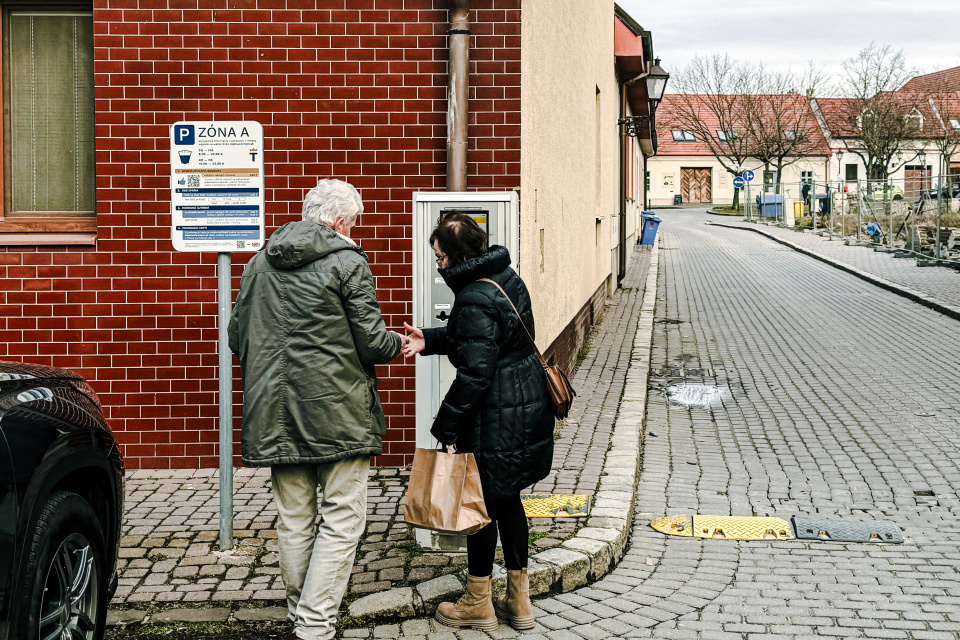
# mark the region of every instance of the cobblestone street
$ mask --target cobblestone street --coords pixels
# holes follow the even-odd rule
[[[849,637],[927,639],[960,637],[960,529],[957,525],[960,440],[956,399],[960,396],[959,323],[753,233],[707,226],[703,210],[671,210],[662,213],[659,283],[646,430],[634,533],[626,555],[615,571],[589,587],[538,601],[539,625],[522,637],[555,639],[625,637],[732,639]],[[812,542],[744,542],[664,536],[650,528],[650,521],[665,514],[772,515],[818,514],[829,518],[891,520],[905,532],[903,545]],[[666,388],[696,382],[720,389],[718,400],[705,408],[667,402]],[[428,621],[410,621],[397,628],[380,627],[379,632],[412,637],[443,629]],[[516,633],[503,625],[489,637],[512,637]],[[455,637],[447,630],[430,638]]]
[[[713,219],[701,209],[672,209],[661,213],[657,296],[641,464],[632,534],[625,555],[614,570],[585,588],[536,600],[537,628],[520,634],[503,624],[495,632],[455,631],[426,618],[345,630],[343,638],[410,638],[440,640],[516,637],[557,640],[635,637],[717,640],[838,637],[926,639],[960,638],[960,427],[960,322],[755,233],[706,224]],[[666,536],[652,529],[649,522],[663,515],[782,516],[809,514],[829,519],[893,521],[904,533],[903,545],[804,541],[734,541]],[[563,460],[596,459],[611,413],[596,406],[592,441],[579,442],[571,430],[561,432],[570,445],[558,448],[556,490],[581,487],[563,480]],[[918,268],[916,287],[936,295],[937,286],[921,281],[925,272],[950,284],[950,276]],[[263,580],[264,589],[277,589],[276,580]]]

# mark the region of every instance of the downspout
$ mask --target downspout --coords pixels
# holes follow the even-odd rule
[[[469,52],[470,23],[469,18],[470,4],[469,0],[449,0],[449,14],[450,22],[449,37],[448,80],[447,145],[447,191],[465,191],[467,187],[467,149],[468,143],[467,130],[468,126]]]
[[[627,190],[627,176],[629,175],[628,162],[629,155],[628,151],[629,139],[624,129],[620,127],[619,136],[620,175],[619,180],[620,184],[619,193],[620,206],[619,217],[619,231],[618,264],[617,282],[618,287],[625,275],[626,250],[625,243],[626,234]],[[626,103],[627,99],[625,86],[620,88],[619,119],[626,118]]]

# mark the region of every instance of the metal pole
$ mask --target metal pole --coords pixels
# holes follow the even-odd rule
[[[811,176],[810,190],[809,194],[810,202],[809,207],[812,223],[812,230],[815,234],[817,228],[816,221],[816,197],[815,180]]]
[[[888,208],[889,214],[889,228],[888,239],[890,248],[893,248],[894,235],[893,226],[892,192],[887,188],[889,184],[885,181],[883,186],[884,206]],[[890,195],[889,199],[885,196]]]
[[[935,246],[935,257],[939,260],[941,256],[940,253],[940,235],[941,219],[942,203],[943,179],[942,168],[940,168],[938,177],[937,198],[936,229],[934,234]],[[942,167],[942,157],[940,166]]]
[[[467,156],[469,107],[468,103],[469,87],[469,47],[470,25],[470,0],[450,0],[449,5],[449,18],[450,22],[449,37],[448,66],[449,72],[447,100],[447,178],[446,191],[465,191],[467,187]]]
[[[750,213],[751,195],[750,182],[748,181],[746,185],[747,189],[747,198],[746,207],[747,221],[750,221]]]
[[[233,421],[232,410],[233,406],[232,355],[229,348],[227,333],[232,299],[231,264],[231,253],[222,252],[218,254],[218,289],[219,377],[220,439],[219,443],[220,467],[220,524],[219,547],[221,551],[232,549],[233,527]]]
[[[860,180],[858,177],[856,186],[857,190],[858,204],[857,210],[858,214],[857,219],[857,225],[856,238],[859,243],[861,240],[862,214],[863,205],[864,207]]]

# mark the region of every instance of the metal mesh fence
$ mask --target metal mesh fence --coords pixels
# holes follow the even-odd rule
[[[871,244],[914,253],[918,256],[960,263],[960,175],[945,175],[941,177],[918,176],[895,179],[818,182],[781,183],[778,192],[759,194],[743,204],[746,218],[764,223],[798,227],[838,236],[850,243]]]

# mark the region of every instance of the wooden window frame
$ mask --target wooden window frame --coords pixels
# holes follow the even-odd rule
[[[68,9],[94,12],[92,3],[73,0],[45,0],[40,4],[31,4],[22,0],[0,0],[0,98],[3,109],[2,137],[0,137],[0,174],[3,180],[3,196],[0,211],[0,246],[31,245],[95,245],[97,236],[96,189],[96,156],[94,160],[94,210],[91,214],[79,215],[74,212],[45,212],[41,215],[12,215],[12,178],[9,170],[12,150],[9,142],[12,136],[11,115],[8,106],[11,102],[9,82],[9,13],[18,9],[45,10],[54,11]],[[96,142],[94,133],[94,155]]]

